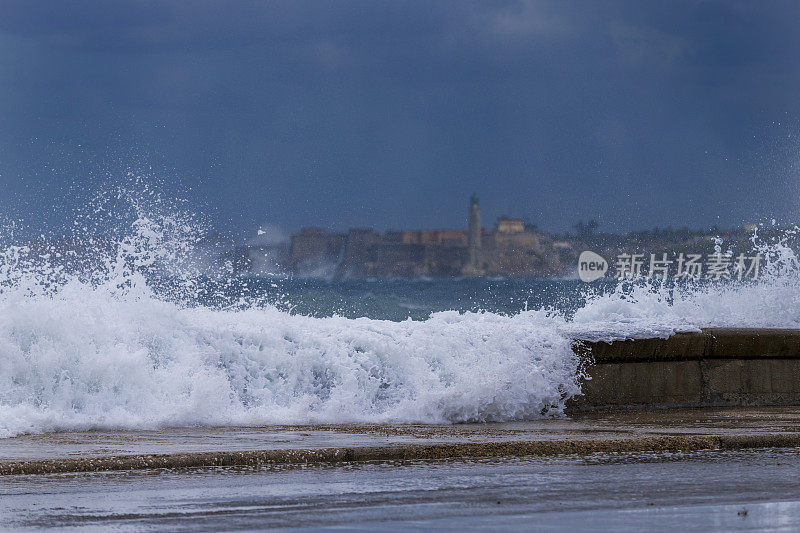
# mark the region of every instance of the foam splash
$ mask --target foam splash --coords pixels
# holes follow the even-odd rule
[[[550,310],[530,310],[511,316],[488,313],[435,312],[428,320],[395,322],[371,319],[315,318],[288,313],[257,299],[221,309],[199,305],[192,249],[200,237],[192,220],[173,208],[153,212],[140,195],[119,191],[112,197],[130,206],[126,231],[100,239],[86,217],[77,226],[87,233],[75,236],[71,247],[5,245],[0,252],[0,437],[48,431],[99,428],[152,428],[183,425],[229,425],[367,422],[447,423],[515,420],[562,415],[565,401],[579,392],[580,363],[572,351],[572,340],[659,336],[710,326],[800,326],[796,256],[781,242],[763,250],[772,258],[761,282],[746,285],[675,289],[634,286],[592,298],[570,318]],[[153,288],[153,276],[169,276],[169,290]]]
[[[424,322],[391,322],[365,319],[309,318],[267,308],[232,311],[180,307],[153,299],[111,302],[94,291],[92,298],[83,298],[78,311],[70,298],[50,300],[45,313],[40,301],[23,304],[0,322],[0,349],[5,355],[0,367],[3,384],[2,430],[6,436],[22,432],[101,427],[137,428],[170,425],[207,425],[324,422],[451,422],[523,419],[561,413],[564,398],[578,392],[575,376],[577,367],[568,339],[552,328],[543,328],[535,315],[514,319],[488,314],[439,313]]]

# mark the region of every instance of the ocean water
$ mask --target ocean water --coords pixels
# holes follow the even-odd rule
[[[96,428],[151,428],[180,425],[240,425],[365,422],[447,423],[514,420],[561,416],[567,399],[580,393],[581,364],[572,351],[574,341],[669,335],[706,326],[800,327],[800,284],[796,257],[785,242],[754,243],[767,259],[758,282],[667,286],[605,281],[589,285],[573,280],[321,280],[236,276],[212,265],[196,246],[202,236],[194,215],[150,192],[119,190],[103,195],[77,216],[67,247],[63,241],[19,242],[11,224],[0,230],[0,438],[27,433]]]

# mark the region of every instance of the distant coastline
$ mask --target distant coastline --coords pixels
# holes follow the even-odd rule
[[[327,278],[405,278],[409,279],[482,277],[493,278],[575,278],[579,253],[585,250],[592,250],[609,259],[625,253],[659,254],[697,253],[704,254],[713,253],[720,238],[727,250],[744,253],[752,248],[751,238],[758,227],[752,225],[726,230],[715,228],[706,231],[668,228],[633,232],[623,235],[600,232],[597,221],[580,222],[574,226],[575,233],[556,234],[541,229],[519,218],[499,217],[491,230],[482,226],[479,199],[474,195],[470,198],[467,227],[463,229],[400,230],[380,232],[370,228],[352,228],[345,233],[335,232],[319,227],[305,227],[286,242],[240,247],[226,256],[237,272],[268,273]],[[763,234],[769,234],[770,230],[759,230]]]

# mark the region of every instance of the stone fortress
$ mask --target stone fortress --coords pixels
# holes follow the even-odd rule
[[[475,194],[470,198],[468,229],[403,230],[381,233],[365,228],[354,228],[345,233],[334,233],[321,228],[303,228],[300,233],[292,235],[285,266],[291,272],[309,275],[331,275],[337,277],[397,277],[408,278],[431,277],[466,277],[489,276],[536,277],[555,275],[562,267],[559,255],[555,253],[549,236],[524,223],[522,219],[502,217],[498,219],[495,229],[490,231],[482,226],[479,199]]]
[[[554,234],[541,230],[519,218],[499,217],[492,231],[483,227],[478,196],[471,195],[466,229],[441,229],[378,231],[368,228],[352,228],[345,233],[332,232],[319,227],[305,227],[288,241],[239,247],[222,258],[231,263],[235,271],[265,274],[288,274],[303,277],[342,278],[441,278],[484,277],[527,278],[577,277],[578,255],[585,250],[595,251],[612,263],[619,254],[641,253],[648,257],[652,254],[713,253],[717,238],[725,242],[725,248],[744,252],[752,249],[751,239],[756,226],[722,230],[715,227],[705,230],[658,228],[621,234],[597,232],[598,222],[576,223],[574,233]],[[766,240],[779,237],[783,231],[778,228],[759,228],[758,235]]]

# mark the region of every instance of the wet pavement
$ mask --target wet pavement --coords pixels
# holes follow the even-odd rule
[[[666,436],[746,436],[779,434],[800,437],[800,407],[781,407],[759,408],[720,408],[653,410],[624,410],[573,414],[570,418],[508,423],[444,425],[325,425],[303,426],[165,428],[156,430],[65,432],[0,439],[0,465],[15,461],[46,460],[73,458],[96,458],[112,456],[238,451],[376,447],[457,443],[561,442],[607,441]]]
[[[472,530],[665,531],[720,531],[743,530],[793,531],[800,529],[800,448],[739,451],[675,453],[604,454],[542,458],[505,458],[488,460],[350,464],[341,466],[230,468],[9,476],[0,477],[0,525],[4,529],[54,528],[96,531],[204,531],[297,528],[308,530]]]

